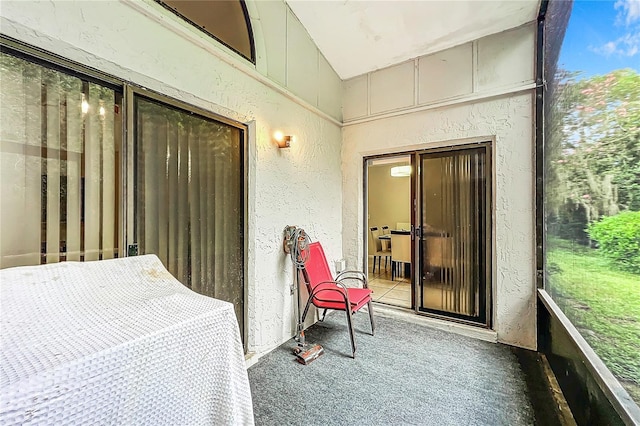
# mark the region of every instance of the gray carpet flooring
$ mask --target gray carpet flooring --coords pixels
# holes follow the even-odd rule
[[[350,358],[350,348],[344,312],[330,312],[323,323],[318,323],[307,330],[307,341],[321,343],[326,353],[306,366],[296,362],[291,351],[295,343],[292,339],[266,355],[248,370],[256,425],[360,425],[534,425],[534,414],[527,392],[524,375],[516,357],[509,347],[461,336],[389,316],[376,315],[376,334],[371,337],[367,312],[359,312],[355,317],[357,350],[355,359]]]

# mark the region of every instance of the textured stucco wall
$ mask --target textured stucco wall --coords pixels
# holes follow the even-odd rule
[[[497,333],[498,341],[528,348],[535,348],[534,226],[533,217],[534,200],[533,181],[533,131],[532,122],[533,94],[521,95],[399,116],[345,127],[343,133],[343,250],[349,265],[362,265],[364,253],[363,240],[363,181],[362,158],[369,155],[435,147],[474,141],[495,141],[493,147],[494,191],[494,263],[493,267],[494,299],[494,329]]]
[[[387,69],[373,72],[345,82],[343,100],[345,122],[342,153],[343,171],[343,250],[348,263],[353,266],[362,265],[364,254],[363,203],[363,158],[372,155],[438,147],[468,142],[493,141],[494,198],[493,203],[493,327],[500,342],[533,349],[536,343],[534,236],[534,144],[533,85],[535,25],[527,25],[517,29],[483,38],[476,41]],[[417,77],[413,79],[404,75],[413,71]]]
[[[294,332],[292,297],[288,290],[293,276],[289,259],[282,252],[282,231],[285,225],[294,224],[305,228],[314,240],[322,241],[329,260],[341,258],[342,205],[340,160],[341,128],[333,122],[312,111],[302,102],[296,102],[247,73],[238,71],[247,63],[222,60],[212,53],[217,44],[196,32],[182,31],[158,21],[157,15],[145,13],[146,8],[155,8],[153,4],[110,1],[59,2],[2,1],[0,27],[3,34],[96,69],[249,125],[249,158],[247,169],[249,190],[248,211],[248,263],[247,267],[249,350],[261,354],[290,338]],[[277,129],[296,135],[298,142],[288,150],[279,150],[271,141],[271,134]],[[256,45],[263,46],[258,32]]]

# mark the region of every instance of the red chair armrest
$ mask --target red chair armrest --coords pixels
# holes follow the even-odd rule
[[[362,271],[350,270],[346,270],[348,271],[343,271],[337,275],[336,280],[338,282],[351,279],[356,280],[361,282],[363,288],[368,288],[368,281],[366,275]]]
[[[342,283],[335,281],[324,281],[317,284],[314,288],[309,296],[311,298],[318,298],[319,293],[328,292],[336,292],[342,295],[347,306],[351,306],[349,299],[348,293],[346,287]]]

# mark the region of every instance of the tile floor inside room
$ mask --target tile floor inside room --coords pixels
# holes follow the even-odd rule
[[[395,276],[393,282],[391,279],[391,265],[389,261],[385,270],[384,258],[382,260],[379,272],[376,261],[376,269],[375,273],[372,272],[373,266],[373,258],[370,258],[368,268],[369,287],[373,290],[373,299],[374,301],[400,307],[411,308],[411,285],[409,276],[404,276],[401,271],[400,276]]]

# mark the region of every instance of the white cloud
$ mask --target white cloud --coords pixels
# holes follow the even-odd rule
[[[600,53],[606,56],[608,56],[615,53],[617,49],[616,43],[614,42],[608,42],[602,46],[598,49],[593,49],[598,53]]]
[[[589,47],[592,51],[607,57],[613,55],[632,57],[640,52],[640,32],[628,33],[614,41],[607,42],[603,45],[595,47]]]
[[[616,10],[622,9],[618,15],[618,19],[624,21],[626,25],[630,25],[636,21],[640,20],[640,0],[617,0],[614,6]]]

